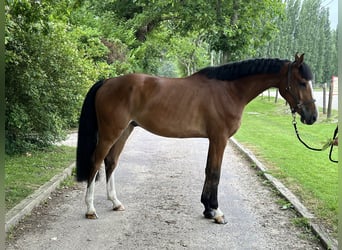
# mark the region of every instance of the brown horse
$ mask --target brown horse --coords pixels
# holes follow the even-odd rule
[[[293,113],[300,113],[302,123],[312,124],[316,121],[318,113],[313,99],[311,82],[312,74],[307,64],[303,62],[304,54],[300,56],[296,55],[294,61],[275,59],[256,59],[227,64],[222,66],[205,68],[185,78],[164,78],[141,74],[130,74],[98,82],[90,89],[85,99],[82,109],[79,123],[77,157],[77,181],[87,181],[86,203],[87,207],[86,217],[92,219],[97,217],[93,202],[94,196],[95,178],[103,161],[105,162],[108,199],[112,201],[114,210],[124,210],[122,203],[117,199],[114,181],[114,170],[117,165],[118,159],[126,141],[135,126],[139,126],[151,132],[162,136],[179,138],[200,137],[209,138],[209,147],[205,172],[206,176],[201,198],[204,208],[204,217],[213,219],[218,223],[225,223],[224,216],[218,206],[217,194],[223,154],[227,141],[239,128],[244,107],[254,98],[270,87],[275,87],[279,89],[280,93],[288,102]]]

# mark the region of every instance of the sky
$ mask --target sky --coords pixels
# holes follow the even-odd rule
[[[328,7],[329,9],[330,24],[332,29],[336,29],[338,21],[338,0],[322,0],[322,6],[324,7]]]

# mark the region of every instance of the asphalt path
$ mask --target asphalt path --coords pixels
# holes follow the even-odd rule
[[[118,197],[127,209],[123,212],[111,211],[111,204],[106,198],[104,175],[96,185],[95,206],[100,219],[87,221],[84,216],[86,209],[84,202],[85,184],[77,184],[75,188],[57,191],[50,199],[35,210],[13,231],[10,238],[6,243],[6,249],[61,249],[65,250],[70,249],[179,249],[323,249],[309,231],[296,227],[293,222],[297,215],[292,209],[283,209],[279,202],[280,198],[244,157],[229,143],[225,152],[219,189],[219,204],[228,222],[226,225],[218,225],[202,216],[203,208],[200,202],[200,197],[204,180],[204,172],[208,143],[207,139],[177,139],[165,138],[153,135],[137,127],[129,139],[120,159],[119,167],[116,172],[116,182]],[[74,146],[76,137],[70,140]]]

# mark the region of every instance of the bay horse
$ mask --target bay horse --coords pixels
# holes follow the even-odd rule
[[[316,121],[318,114],[312,91],[312,74],[310,68],[304,61],[304,54],[300,55],[296,54],[294,61],[278,59],[253,59],[231,63],[220,66],[205,68],[187,77],[181,78],[169,78],[159,77],[143,74],[130,74],[99,81],[91,87],[84,100],[79,121],[77,153],[77,182],[87,181],[87,187],[85,200],[87,207],[86,218],[93,219],[97,218],[94,202],[95,180],[103,160],[105,165],[108,199],[112,201],[114,210],[125,210],[123,204],[118,200],[115,189],[114,172],[120,155],[127,139],[136,125],[160,136],[179,138],[200,137],[209,139],[209,146],[205,171],[205,180],[201,197],[201,202],[204,206],[204,217],[213,219],[217,223],[222,224],[226,223],[224,215],[219,208],[217,196],[221,170],[221,164],[227,141],[239,128],[244,107],[253,99],[265,90],[271,87],[278,88],[280,93],[288,102],[292,112],[300,114],[302,123],[310,125]]]

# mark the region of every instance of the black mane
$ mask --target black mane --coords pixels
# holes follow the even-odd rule
[[[278,73],[284,64],[290,61],[276,58],[277,59],[252,59],[238,62],[230,63],[221,66],[211,67],[207,67],[197,72],[197,74],[201,74],[206,76],[207,78],[212,79],[214,78],[220,80],[235,80],[239,78],[244,77],[251,75],[269,73]],[[308,67],[302,67],[306,69]],[[312,72],[309,70],[310,74]],[[307,70],[304,71],[307,72]]]

